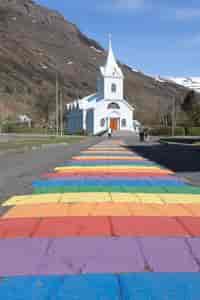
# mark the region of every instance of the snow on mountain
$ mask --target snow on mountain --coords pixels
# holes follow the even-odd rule
[[[175,82],[175,83],[183,86],[194,90],[200,93],[200,77],[170,77],[165,79],[169,81]]]
[[[200,77],[166,77],[156,76],[152,78],[156,79],[155,80],[162,83],[167,82],[173,82],[177,84],[193,90],[200,93]]]
[[[155,80],[159,82],[163,83],[167,81],[166,79],[159,76],[154,77]]]
[[[133,72],[139,72],[141,71],[135,68],[131,68]]]
[[[91,46],[89,47],[94,50],[94,51],[98,53],[102,53],[103,51],[96,48],[97,47]]]

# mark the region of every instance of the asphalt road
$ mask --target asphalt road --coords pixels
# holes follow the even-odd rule
[[[24,152],[20,153],[9,153],[0,155],[0,202],[14,195],[20,195],[25,194],[32,193],[32,181],[37,179],[41,174],[47,172],[51,170],[56,166],[71,158],[73,155],[77,155],[82,150],[87,149],[91,145],[95,144],[103,138],[93,137],[85,140],[77,144],[73,144],[68,146],[58,145],[53,147],[31,151]]]
[[[133,138],[127,138],[126,141],[130,149],[136,152],[142,156],[167,168],[175,172],[178,176],[186,178],[191,184],[195,185],[200,186],[200,146],[170,145],[161,144],[156,142],[157,141],[146,143],[136,143]]]
[[[73,155],[77,155],[82,150],[86,149],[91,145],[98,143],[103,138],[95,137],[91,137],[80,143],[67,146],[59,145],[52,148],[43,149],[21,153],[11,153],[0,155],[0,201],[3,201],[11,196],[32,193],[32,181],[35,180],[43,173],[51,171],[56,166],[71,158]],[[137,137],[122,137],[127,143],[130,149],[137,152],[141,155],[163,166],[176,172],[178,176],[187,178],[192,184],[200,186],[200,147],[178,146],[173,146],[161,145],[155,141],[147,143],[139,143]]]

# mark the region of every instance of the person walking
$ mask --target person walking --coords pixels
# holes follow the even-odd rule
[[[144,139],[147,143],[149,140],[149,130],[147,127],[144,132]]]
[[[109,126],[108,133],[108,138],[111,138],[112,134],[112,130]]]
[[[144,142],[145,134],[143,126],[142,128],[141,126],[139,130],[140,142]]]

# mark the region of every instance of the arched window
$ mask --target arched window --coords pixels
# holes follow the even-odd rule
[[[122,127],[126,127],[127,126],[126,123],[127,125],[126,119],[122,119],[121,124]]]
[[[101,119],[100,122],[100,126],[103,127],[105,126],[105,119]]]
[[[113,102],[108,105],[108,109],[120,109],[120,107],[117,103]]]
[[[116,83],[115,85],[114,83],[111,85],[111,89],[112,93],[116,93],[117,89]]]

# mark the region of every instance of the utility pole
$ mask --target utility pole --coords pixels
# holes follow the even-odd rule
[[[62,137],[63,135],[63,126],[64,128],[63,123],[63,90],[61,87],[60,92],[60,131]]]
[[[56,134],[58,137],[59,133],[59,84],[58,73],[56,70]]]
[[[174,95],[172,98],[172,136],[175,136],[176,119],[176,98]]]

